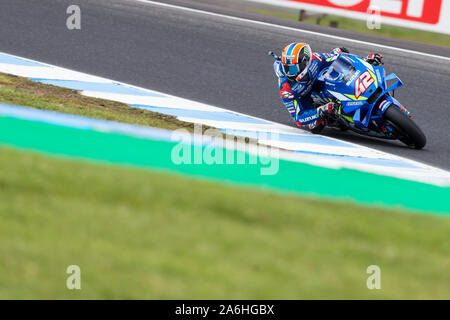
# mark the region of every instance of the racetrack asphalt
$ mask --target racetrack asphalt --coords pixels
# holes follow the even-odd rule
[[[396,92],[396,98],[409,108],[414,119],[427,135],[428,143],[424,150],[419,151],[406,148],[399,142],[391,142],[328,130],[327,135],[420,161],[450,170],[450,110],[448,104],[450,100],[450,59],[444,59],[339,39],[266,25],[131,0],[78,0],[82,14],[82,30],[67,30],[66,23],[68,6],[75,3],[71,0],[5,0],[0,3],[0,51],[100,76],[229,109],[289,125],[295,126],[288,113],[281,104],[271,58],[266,55],[270,49],[279,52],[288,42],[299,41],[310,43],[314,51],[327,52],[338,46],[346,46],[352,53],[364,56],[369,52],[376,51],[383,53],[387,72],[395,72],[406,85]],[[382,38],[241,12],[186,0],[169,0],[168,2],[205,10],[308,30],[423,52],[450,58],[450,49]]]

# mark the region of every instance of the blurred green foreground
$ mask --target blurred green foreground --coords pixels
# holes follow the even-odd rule
[[[404,298],[409,299],[424,298],[450,299],[450,219],[321,201],[295,196],[283,195],[188,178],[172,174],[57,158],[0,147],[0,299],[67,299],[93,298],[104,299],[229,299]],[[81,269],[81,290],[67,290],[66,285],[66,267],[77,264]],[[381,269],[381,290],[369,290],[366,286],[368,265],[378,265]]]

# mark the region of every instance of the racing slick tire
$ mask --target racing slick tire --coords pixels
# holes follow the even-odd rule
[[[426,143],[426,139],[425,135],[422,131],[411,118],[410,118],[397,107],[393,105],[388,108],[384,114],[384,118],[393,126],[398,136],[398,139],[404,143],[408,146],[412,148],[418,149],[422,149]]]

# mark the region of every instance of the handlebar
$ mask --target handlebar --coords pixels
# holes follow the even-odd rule
[[[273,57],[275,60],[279,60],[280,59],[273,51],[269,51],[268,54],[268,55]]]

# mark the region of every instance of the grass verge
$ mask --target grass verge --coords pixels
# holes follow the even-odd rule
[[[7,74],[0,73],[0,103],[12,104],[65,113],[107,120],[172,130],[184,128],[192,132],[194,129],[194,124],[181,121],[174,117],[158,113],[136,108],[132,108],[125,104],[107,100],[83,96],[78,91],[45,84],[38,83],[25,78]],[[202,130],[208,129],[205,125]]]
[[[450,298],[450,244],[447,237],[450,232],[450,219],[439,218],[316,200],[224,185],[170,174],[63,159],[0,147],[0,298],[89,298],[237,299],[370,298]],[[81,266],[82,290],[66,290],[66,267],[73,264]],[[366,285],[366,268],[370,265],[381,266],[381,290],[367,290]]]

